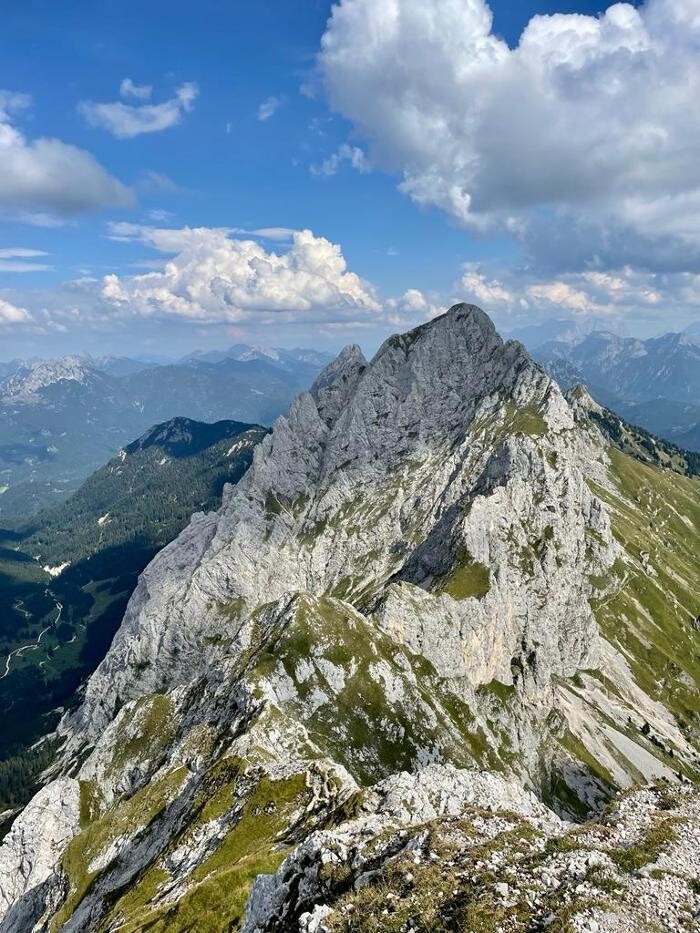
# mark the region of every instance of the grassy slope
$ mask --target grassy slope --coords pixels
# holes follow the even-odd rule
[[[644,463],[612,447],[609,451],[614,491],[595,486],[595,491],[612,509],[614,535],[626,551],[626,557],[615,565],[608,579],[592,581],[600,589],[600,597],[593,600],[593,607],[604,636],[624,654],[638,683],[648,695],[660,701],[673,713],[681,730],[696,746],[700,746],[700,636],[695,623],[700,611],[700,478],[681,475],[671,470]]]
[[[251,646],[240,658],[230,684],[232,693],[242,678],[255,695],[270,697],[270,685],[281,686],[276,705],[263,706],[247,730],[284,735],[304,721],[310,742],[295,746],[307,761],[280,781],[264,774],[259,764],[269,760],[269,752],[252,744],[246,761],[223,755],[196,777],[197,787],[184,793],[177,755],[156,778],[130,798],[122,797],[104,809],[87,786],[84,827],[63,858],[71,889],[57,923],[64,923],[103,872],[89,870],[89,866],[118,837],[144,835],[172,810],[184,805],[183,829],[157,848],[124,894],[120,891],[98,929],[103,930],[118,921],[124,930],[184,931],[194,928],[205,931],[237,928],[251,883],[258,873],[275,871],[295,837],[293,826],[313,798],[306,775],[325,754],[342,764],[361,780],[370,783],[403,768],[412,769],[424,753],[440,748],[446,758],[462,765],[498,766],[487,751],[484,738],[470,721],[470,711],[456,700],[427,662],[378,633],[362,616],[332,598],[301,597],[289,621],[283,626],[260,616]],[[138,700],[123,716],[112,766],[119,772],[161,755],[165,724],[173,721],[162,696],[154,695]],[[193,870],[177,903],[161,900],[169,884],[168,855],[180,846],[192,842],[217,820],[222,822],[203,861]],[[212,759],[210,737],[199,750],[204,761]],[[386,693],[390,681],[393,700],[387,704]],[[172,731],[164,744],[177,738]]]
[[[617,416],[614,412],[604,409],[600,411],[591,411],[590,416],[604,434],[617,449],[633,458],[646,463],[655,464],[686,476],[700,475],[700,452],[686,450],[669,441],[657,437],[640,427],[630,424]]]

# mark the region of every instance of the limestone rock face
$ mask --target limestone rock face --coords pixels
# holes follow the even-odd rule
[[[66,846],[79,829],[79,811],[80,793],[77,781],[67,778],[60,778],[38,792],[16,821],[0,849],[0,914],[3,918],[2,931],[21,933],[32,928],[43,912],[49,890],[55,881]]]
[[[448,821],[446,851],[467,851],[503,832],[505,849],[537,835],[541,848],[567,830],[562,819],[589,818],[621,788],[644,779],[697,777],[700,728],[695,711],[699,577],[700,501],[694,479],[625,456],[598,427],[607,420],[581,392],[567,399],[518,343],[502,341],[485,314],[473,306],[459,305],[424,326],[386,341],[371,362],[349,346],[294,403],[256,450],[253,465],[237,485],[226,488],[219,512],[198,515],[143,573],[109,653],[86,686],[82,704],[61,723],[63,777],[45,787],[25,811],[0,849],[0,930],[188,930],[204,916],[216,926],[251,931],[341,929],[349,886],[362,891],[400,858],[429,858],[431,827]],[[494,909],[507,909],[511,898],[504,878]]]
[[[556,387],[517,343],[502,343],[489,319],[476,308],[463,305],[409,334],[389,339],[368,365],[357,347],[349,347],[321,375],[309,394],[300,396],[256,451],[254,464],[242,482],[227,492],[219,513],[195,516],[189,528],[156,558],[143,575],[110,652],[90,682],[76,729],[96,736],[123,701],[184,682],[219,655],[216,640],[227,627],[227,607],[235,606],[239,618],[288,591],[334,592],[357,605],[356,589],[362,588],[367,601],[381,600],[384,583],[396,578],[423,588],[416,598],[430,601],[429,627],[440,641],[444,624],[457,627],[457,651],[449,660],[474,685],[496,679],[511,683],[513,659],[524,680],[546,686],[551,672],[571,675],[581,666],[595,666],[596,630],[586,599],[585,527],[590,524],[601,532],[600,562],[612,562],[608,522],[587,488],[582,463],[585,453],[573,432],[572,412]],[[448,577],[460,560],[490,568],[490,587],[482,601],[437,593],[434,582]],[[396,616],[397,590],[379,615],[395,634],[414,604],[407,599]],[[415,646],[417,634],[407,630],[407,643]]]

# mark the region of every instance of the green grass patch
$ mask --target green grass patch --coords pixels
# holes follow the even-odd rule
[[[151,933],[184,933],[195,930],[199,933],[217,933],[238,928],[253,881],[258,875],[275,871],[291,847],[287,836],[293,824],[312,800],[303,772],[277,781],[263,774],[245,774],[240,761],[229,759],[217,765],[217,774],[208,789],[214,790],[214,797],[199,813],[199,821],[215,819],[233,807],[238,808],[233,823],[215,849],[189,876],[187,890],[177,902],[159,904],[154,898],[167,875],[159,865],[151,867],[125,896],[118,901],[100,928],[106,930],[118,920],[121,933],[138,933],[146,929]],[[222,809],[220,795],[225,788],[229,794]],[[216,790],[218,781],[224,781]]]
[[[524,435],[530,437],[539,437],[548,433],[548,424],[540,412],[535,408],[531,406],[520,407],[509,401],[506,405],[506,412],[505,429],[508,433]]]
[[[625,848],[613,850],[608,853],[619,869],[628,872],[636,871],[655,861],[664,849],[677,838],[676,826],[678,822],[677,818],[667,817],[654,822],[641,841]]]
[[[82,782],[80,806],[82,830],[70,843],[63,856],[63,866],[69,885],[68,895],[62,908],[55,914],[51,926],[52,931],[60,931],[83,899],[100,872],[90,867],[99,856],[103,854],[114,840],[123,837],[133,837],[144,831],[162,814],[177,795],[187,775],[187,769],[183,767],[173,771],[158,780],[152,781],[130,798],[117,802],[96,818],[95,796],[92,788]]]
[[[171,700],[164,694],[150,694],[136,700],[124,713],[118,727],[118,735],[115,742],[115,752],[110,766],[112,773],[120,773],[127,765],[131,765],[147,760],[154,760],[160,755],[172,740],[174,733],[174,728],[171,718]]]
[[[469,598],[481,599],[489,592],[491,585],[490,568],[475,560],[466,548],[462,547],[459,551],[455,565],[452,570],[438,581],[438,591],[446,593],[456,600],[463,600]]]

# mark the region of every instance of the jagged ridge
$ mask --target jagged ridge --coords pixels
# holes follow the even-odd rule
[[[61,838],[38,846],[27,881],[19,881],[13,866],[42,831],[39,811],[30,806],[0,853],[0,872],[15,880],[2,931],[43,914],[52,929],[186,929],[196,915],[201,929],[241,925],[252,879],[277,867],[314,830],[326,831],[351,816],[361,794],[374,834],[382,835],[381,782],[398,781],[400,800],[412,801],[422,781],[437,800],[449,799],[454,783],[463,788],[455,813],[475,802],[528,813],[523,783],[565,815],[585,815],[638,778],[696,773],[696,737],[690,693],[653,689],[644,675],[642,652],[625,640],[632,627],[626,614],[607,619],[608,607],[644,563],[633,524],[619,522],[630,508],[623,468],[582,406],[571,405],[518,343],[503,343],[482,311],[460,304],[426,326],[387,341],[369,364],[356,347],[345,350],[262,442],[243,481],[226,491],[220,512],[199,516],[145,571],[111,651],[89,684],[82,708],[63,723],[65,777],[42,792],[65,816]],[[302,906],[293,906],[285,893],[322,870],[316,856],[287,879],[271,913],[249,902],[248,929],[289,928]],[[682,633],[698,591],[684,562],[672,624]],[[684,479],[684,501],[673,505],[693,541],[700,533],[695,480]],[[469,766],[502,772],[485,783]],[[648,502],[630,507],[641,522]],[[644,591],[629,597],[645,612]]]

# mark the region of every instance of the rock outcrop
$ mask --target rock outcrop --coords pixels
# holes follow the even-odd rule
[[[145,571],[109,655],[90,683],[79,723],[80,734],[98,734],[120,704],[147,692],[172,688],[221,655],[211,642],[221,633],[223,612],[235,604],[240,618],[289,591],[336,594],[361,607],[389,602],[380,614],[395,635],[404,623],[409,646],[416,644],[409,617],[418,600],[431,602],[432,630],[442,640],[443,621],[458,631],[459,649],[429,660],[442,666],[462,655],[460,675],[474,686],[496,680],[511,684],[513,664],[519,667],[523,681],[547,687],[551,672],[571,677],[579,668],[595,666],[596,628],[587,599],[587,574],[612,563],[614,554],[606,516],[586,486],[585,451],[574,431],[571,410],[557,389],[517,343],[502,343],[488,318],[476,308],[458,305],[447,315],[407,335],[389,339],[369,365],[356,347],[349,347],[295,403],[258,450],[248,476],[228,493],[219,513],[195,517],[187,530]],[[592,565],[585,557],[587,524],[602,542]],[[471,589],[488,573],[481,599],[471,598]],[[400,588],[384,592],[394,580]]]
[[[462,930],[517,931],[564,929],[577,933],[628,933],[632,930],[695,930],[700,920],[700,797],[692,789],[663,786],[627,794],[616,801],[603,820],[580,827],[560,822],[527,799],[518,798],[507,785],[470,783],[472,775],[463,773],[458,788],[475,792],[458,793],[454,775],[431,769],[417,781],[406,774],[390,780],[368,797],[388,792],[417,807],[397,811],[370,798],[363,813],[329,831],[313,833],[287,858],[275,874],[262,876],[255,882],[246,910],[244,933],[293,929],[318,933],[421,930],[442,931]],[[437,799],[426,804],[420,790],[428,786]]]
[[[48,900],[45,894],[54,886],[66,846],[78,831],[80,824],[80,790],[77,782],[69,778],[60,778],[41,790],[18,817],[0,849],[0,913],[3,917],[3,930],[22,932],[32,928],[41,915]]]

